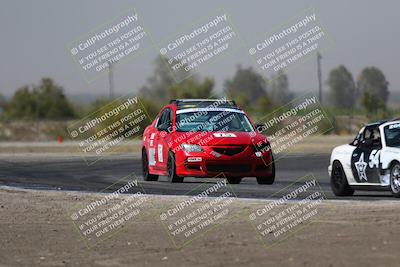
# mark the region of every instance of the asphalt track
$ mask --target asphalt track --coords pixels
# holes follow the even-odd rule
[[[124,185],[122,178],[128,175],[135,174],[138,178],[146,193],[150,194],[173,195],[194,195],[202,192],[196,189],[205,182],[212,184],[218,180],[206,180],[198,178],[186,178],[183,184],[169,183],[164,176],[157,182],[151,182],[143,181],[141,174],[141,163],[139,154],[125,154],[109,156],[90,166],[86,164],[80,156],[71,156],[47,154],[23,154],[19,155],[0,155],[0,185],[14,186],[28,188],[58,190],[73,190],[93,192],[102,192],[106,188],[110,192]],[[331,192],[327,170],[329,162],[329,154],[296,154],[283,157],[276,161],[276,182],[272,185],[258,185],[255,178],[244,178],[240,184],[231,186],[237,197],[265,199],[282,197],[283,193],[282,189],[292,184],[301,177],[311,174],[316,178],[323,192],[328,199],[338,199]],[[354,200],[380,200],[385,199],[394,200],[389,192],[357,191],[353,197],[339,198]]]

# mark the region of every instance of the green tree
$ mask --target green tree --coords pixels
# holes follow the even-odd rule
[[[4,111],[6,106],[7,102],[6,98],[2,95],[0,93],[0,112]]]
[[[51,119],[55,119],[74,118],[74,113],[73,108],[67,99],[64,93],[64,89],[60,86],[54,83],[52,79],[48,78],[43,78],[38,86],[33,86],[33,94],[37,103],[38,113],[39,118]]]
[[[361,103],[362,105],[368,112],[373,113],[377,113],[379,109],[380,110],[384,110],[386,109],[386,105],[385,104],[381,99],[377,99],[376,97],[372,95],[367,91],[365,91],[361,96]]]
[[[208,77],[201,81],[194,75],[188,74],[182,66],[179,71],[174,71],[175,80],[172,75],[172,71],[168,68],[167,63],[168,58],[158,56],[154,63],[155,67],[154,72],[147,80],[147,84],[140,89],[140,94],[145,101],[148,100],[153,102],[153,106],[160,106],[165,104],[169,100],[175,98],[208,98],[212,96],[212,92],[214,85],[214,81]],[[176,83],[176,80],[182,82]],[[185,77],[190,76],[189,79]]]
[[[224,89],[227,95],[231,98],[235,99],[240,105],[245,106],[251,105],[252,106],[257,106],[258,102],[261,97],[267,98],[267,87],[266,82],[263,77],[252,69],[251,67],[247,68],[243,68],[239,65],[234,76],[231,80],[227,80],[224,85]]]
[[[153,74],[147,79],[147,84],[140,89],[140,95],[147,99],[151,99],[151,100],[161,104],[165,103],[165,100],[170,98],[168,89],[176,84],[175,80],[172,75],[172,71],[169,69],[167,61],[169,59],[161,56],[158,56],[154,62],[154,66],[155,66]],[[188,74],[183,71],[177,71],[173,73],[175,74],[177,80],[182,80]]]
[[[63,88],[55,84],[51,78],[43,78],[38,86],[33,85],[31,90],[28,85],[17,90],[11,100],[6,104],[5,111],[6,117],[16,119],[59,119],[72,118],[75,116],[73,108],[67,99],[63,92]]]
[[[293,96],[291,92],[290,94],[289,88],[289,84],[288,77],[283,71],[284,70],[279,70],[278,73],[273,76],[272,77],[270,83],[270,89],[271,87],[270,95],[271,99],[274,104],[279,105],[285,104],[290,101]]]
[[[212,96],[212,92],[214,84],[213,80],[209,78],[205,78],[204,81],[200,82],[195,79],[189,79],[182,82],[174,85],[169,88],[169,94],[170,98],[208,98]]]
[[[264,113],[272,109],[273,105],[273,102],[272,104],[271,99],[266,96],[262,96],[258,99],[257,104],[257,111]]]
[[[11,99],[5,107],[5,116],[8,118],[17,119],[15,118],[22,119],[32,119],[37,117],[37,103],[35,99],[28,86],[25,86],[20,88],[16,91]]]
[[[388,86],[389,84],[381,70],[375,67],[369,67],[362,70],[358,77],[357,82],[357,87],[361,95],[361,103],[365,109],[370,112],[376,112],[381,109],[386,109],[386,104],[388,97],[389,93]]]
[[[143,106],[146,111],[146,112],[149,116],[151,121],[153,121],[159,112],[162,107],[162,106],[159,105],[150,100],[145,98],[141,98],[140,100]],[[144,131],[144,128],[143,129]]]
[[[354,106],[355,100],[355,83],[351,73],[347,69],[345,66],[341,65],[336,68],[330,71],[327,83],[330,89],[329,93],[332,104],[337,107],[346,108],[350,108]]]
[[[101,97],[91,102],[89,107],[87,111],[85,112],[88,114],[92,114],[90,113],[96,112],[101,109],[105,106],[106,106],[110,104],[114,101],[116,101],[117,100],[113,100],[107,97]]]

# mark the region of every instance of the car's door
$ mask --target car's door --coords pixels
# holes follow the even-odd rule
[[[374,125],[365,127],[364,131],[352,155],[351,160],[351,166],[353,175],[355,180],[359,183],[380,183],[380,170],[381,166],[380,161],[380,155],[382,147],[378,125]]]
[[[166,137],[172,125],[172,110],[169,108],[165,108],[160,116],[160,118],[157,123],[156,128],[157,130],[155,138],[156,163],[155,168],[162,170],[166,170],[166,165],[168,153],[167,143],[166,141]]]

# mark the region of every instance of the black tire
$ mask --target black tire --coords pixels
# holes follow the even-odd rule
[[[240,183],[242,179],[242,177],[227,177],[226,180],[227,180],[229,184],[240,184]]]
[[[351,188],[348,183],[345,173],[341,164],[339,161],[334,161],[333,163],[330,182],[333,193],[337,196],[352,196],[354,193],[354,189]]]
[[[144,181],[158,181],[159,176],[157,175],[153,175],[149,173],[149,169],[148,160],[147,154],[145,149],[143,149],[142,152],[142,172]]]
[[[176,170],[175,157],[174,155],[170,150],[168,154],[167,165],[167,173],[168,181],[172,183],[182,183],[184,179],[184,177],[179,176],[176,174]]]
[[[270,185],[274,183],[275,179],[275,165],[273,160],[272,165],[272,174],[270,176],[260,177],[256,177],[258,185],[259,184],[266,184]]]
[[[400,198],[400,163],[396,161],[396,162],[393,163],[390,170],[390,188],[393,196],[397,198]]]

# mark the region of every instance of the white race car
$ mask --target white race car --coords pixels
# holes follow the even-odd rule
[[[361,129],[354,140],[349,144],[339,146],[334,148],[331,154],[330,163],[328,170],[331,180],[331,188],[336,196],[352,196],[355,190],[390,190],[395,197],[400,197],[400,120],[395,120],[391,121],[384,121],[368,124]]]

